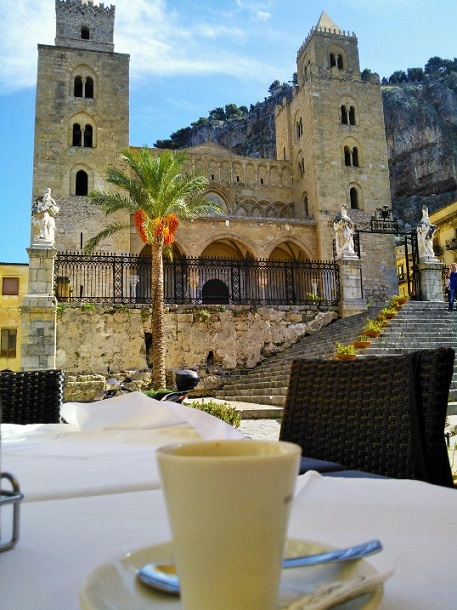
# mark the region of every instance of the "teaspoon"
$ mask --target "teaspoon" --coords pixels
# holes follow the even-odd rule
[[[298,557],[287,558],[282,561],[282,568],[289,568],[316,565],[320,564],[353,560],[359,559],[382,551],[382,543],[378,540],[372,540],[362,544],[342,549],[338,549],[313,555]],[[179,595],[180,591],[179,579],[176,572],[175,565],[171,563],[165,564],[150,563],[143,566],[138,570],[138,577],[145,584],[160,591],[172,594]]]

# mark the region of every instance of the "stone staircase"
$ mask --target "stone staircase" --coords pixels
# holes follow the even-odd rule
[[[375,318],[381,308],[372,308],[367,312],[335,321],[317,333],[303,338],[283,352],[271,357],[254,368],[230,376],[222,389],[216,392],[216,398],[232,401],[277,406],[284,406],[292,359],[303,358],[311,359],[316,358],[326,359],[335,354],[335,342],[350,343],[360,335],[367,318]],[[457,312],[451,313],[446,312],[447,303],[417,302],[410,300],[384,330],[379,338],[374,339],[370,348],[357,351],[360,357],[402,354],[419,349],[434,348],[441,346],[452,347],[457,351]],[[450,396],[451,400],[457,400],[457,361]]]

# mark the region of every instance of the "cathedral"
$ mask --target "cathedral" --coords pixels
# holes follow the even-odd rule
[[[210,143],[186,149],[187,169],[207,177],[209,183],[205,196],[219,204],[223,214],[180,223],[176,236],[176,256],[271,261],[334,261],[335,255],[333,222],[344,206],[358,231],[358,248],[363,278],[363,297],[368,302],[381,302],[398,291],[393,236],[369,231],[370,221],[379,211],[391,208],[389,172],[380,83],[376,77],[367,82],[361,80],[357,35],[342,30],[323,12],[297,52],[297,84],[290,100],[284,99],[275,109],[276,160],[242,157],[218,145]],[[108,165],[120,166],[120,152],[129,146],[129,55],[114,52],[115,7],[88,0],[55,0],[56,32],[54,45],[38,44],[38,60],[33,185],[32,197],[35,202],[49,187],[59,207],[55,233],[55,248],[59,251],[81,252],[86,241],[106,226],[106,217],[90,201],[88,194],[93,190],[107,187],[104,178]],[[147,248],[137,235],[132,219],[131,230],[114,235],[103,242],[101,249],[104,253],[147,254]]]

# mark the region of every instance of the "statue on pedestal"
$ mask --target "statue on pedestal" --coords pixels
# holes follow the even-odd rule
[[[46,242],[53,246],[55,238],[55,217],[59,212],[59,208],[54,200],[51,196],[51,188],[46,188],[42,197],[37,198],[32,207],[32,226],[35,227],[36,235],[32,241],[35,243],[40,242]]]
[[[341,211],[334,219],[333,222],[333,228],[335,232],[336,250],[336,254],[337,258],[342,257],[356,257],[353,238],[355,229],[355,225],[348,215],[348,209],[346,204],[342,204]]]
[[[428,209],[424,204],[422,207],[422,217],[417,226],[418,245],[419,255],[419,259],[430,259],[437,260],[433,248],[433,237],[436,231],[437,227],[431,223],[428,213]]]

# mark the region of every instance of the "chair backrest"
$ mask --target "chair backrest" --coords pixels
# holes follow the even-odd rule
[[[455,351],[447,347],[434,350],[423,350],[400,356],[358,358],[349,361],[329,360],[297,360],[293,362],[279,438],[300,444],[304,456],[340,463],[344,469],[365,471],[396,478],[411,478],[451,487],[453,483],[444,435],[449,389],[452,378]]]
[[[64,374],[62,370],[53,369],[47,370],[17,372],[7,371],[0,371],[0,399],[2,410],[2,423],[16,423],[20,424],[37,423],[58,423],[60,419],[60,410],[63,400],[63,394]]]

